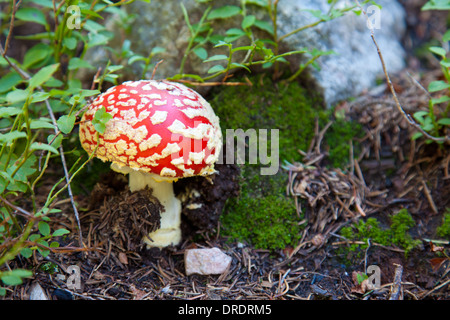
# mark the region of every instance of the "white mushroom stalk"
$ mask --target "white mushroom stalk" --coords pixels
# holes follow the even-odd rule
[[[199,94],[183,85],[167,81],[149,80],[126,82],[110,89],[95,100],[84,115],[80,127],[80,139],[83,147],[89,154],[96,151],[95,156],[104,161],[111,161],[113,170],[129,175],[129,186],[131,193],[148,187],[153,190],[153,194],[165,208],[161,213],[161,225],[159,229],[151,233],[144,239],[148,247],[163,247],[180,244],[181,238],[181,203],[174,195],[173,182],[180,178],[198,175],[205,176],[214,173],[214,164],[218,159],[222,146],[222,136],[218,118],[214,113],[210,105]],[[96,132],[92,123],[95,112],[103,106],[113,117],[107,124],[104,134],[99,136],[99,145],[96,150]]]

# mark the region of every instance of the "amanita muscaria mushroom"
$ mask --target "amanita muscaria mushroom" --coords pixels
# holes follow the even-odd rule
[[[208,102],[195,91],[181,84],[162,80],[143,80],[139,81],[129,81],[109,89],[94,100],[85,113],[80,124],[79,134],[82,147],[90,154],[95,151],[95,156],[104,161],[112,161],[111,169],[129,175],[129,187],[131,192],[150,187],[165,209],[161,214],[161,225],[159,229],[149,234],[145,241],[148,247],[164,247],[178,244],[181,239],[180,223],[181,219],[181,204],[174,194],[172,182],[180,178],[199,175],[206,176],[215,172],[214,164],[218,159],[222,146],[222,136],[218,118]],[[99,144],[97,148],[97,133],[92,122],[95,112],[103,107],[114,117],[107,122],[105,132],[99,135]]]

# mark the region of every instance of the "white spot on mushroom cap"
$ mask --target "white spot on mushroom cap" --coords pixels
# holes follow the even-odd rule
[[[177,119],[175,119],[172,124],[168,127],[168,130],[175,134],[180,134],[184,136],[185,137],[195,139],[203,139],[207,137],[208,136],[208,132],[210,129],[214,129],[210,124],[202,123],[198,124],[196,127],[192,128],[188,127],[182,122]]]
[[[162,170],[161,168],[160,174],[161,176],[165,176],[174,177],[176,176],[176,171],[166,167],[165,166]]]
[[[166,111],[161,111],[157,110],[150,119],[153,125],[159,124],[163,122],[167,119],[168,112]]]
[[[120,100],[127,99],[131,96],[128,94],[124,94],[122,93],[118,95],[118,99]]]
[[[141,151],[145,151],[149,149],[157,146],[161,143],[162,137],[159,135],[155,133],[145,140],[140,143],[139,147]]]

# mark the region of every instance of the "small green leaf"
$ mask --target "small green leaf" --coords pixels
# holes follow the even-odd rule
[[[105,108],[104,106],[99,109],[96,112],[92,121],[92,122],[94,126],[95,130],[101,134],[103,134],[106,128],[106,123],[113,117],[111,114],[107,113]]]
[[[60,134],[55,137],[55,135],[54,134],[50,134],[47,138],[47,140],[48,144],[55,148],[59,148],[60,147],[62,142],[63,136]]]
[[[29,92],[28,90],[16,89],[16,90],[9,92],[6,96],[6,101],[11,104],[19,102],[26,100],[29,94]]]
[[[442,96],[438,98],[435,98],[431,99],[431,101],[432,105],[439,104],[441,103],[450,101],[450,97],[448,96]]]
[[[193,51],[201,60],[205,60],[208,56],[207,50],[206,49],[202,47],[198,47],[198,48],[193,49]]]
[[[2,282],[6,285],[13,286],[19,285],[23,283],[22,279],[20,277],[13,275],[2,275],[1,278]]]
[[[430,47],[429,50],[434,53],[444,58],[445,58],[446,54],[445,48],[444,50],[442,47],[438,47],[434,46],[432,47]]]
[[[43,221],[39,221],[38,226],[39,232],[40,232],[42,236],[48,236],[50,233],[50,227],[48,223]]]
[[[441,119],[440,119],[436,122],[439,124],[443,125],[450,126],[450,118],[443,118]]]
[[[442,39],[445,43],[446,42],[450,41],[450,30],[447,30],[443,36]]]
[[[0,92],[6,92],[10,90],[22,82],[22,79],[20,75],[16,72],[11,72],[1,77],[0,82]]]
[[[256,19],[254,15],[249,15],[244,18],[241,24],[241,27],[244,29],[246,29],[250,27],[255,23]]]
[[[67,234],[68,234],[71,232],[63,228],[61,228],[56,230],[53,233],[53,237],[61,236]]]
[[[70,50],[74,50],[76,48],[77,44],[77,39],[73,37],[68,37],[63,39],[63,44],[66,48]]]
[[[431,92],[435,92],[446,89],[450,88],[450,84],[449,84],[444,81],[440,80],[436,81],[434,81],[429,84],[428,91]]]
[[[20,252],[21,255],[25,258],[30,258],[32,255],[32,250],[29,248],[23,248]]]
[[[156,46],[157,47],[154,47],[151,51],[151,55],[154,55],[165,52],[166,50],[165,48]]]
[[[34,75],[32,77],[29,82],[29,86],[32,88],[35,88],[39,86],[43,83],[49,80],[53,74],[54,73],[55,73],[59,66],[59,62],[42,68]]]
[[[207,19],[209,20],[216,19],[225,19],[233,16],[239,14],[241,10],[239,7],[231,5],[225,5],[225,6],[212,10],[211,11],[208,15]]]
[[[39,66],[43,66],[41,64],[47,59],[52,56],[53,52],[54,52],[54,48],[53,48],[47,44],[43,43],[38,43],[38,44],[29,49],[25,54],[23,64],[22,66],[27,69],[32,68]]]
[[[59,154],[58,150],[52,146],[50,145],[39,142],[33,142],[30,147],[30,150],[43,150],[51,152],[57,154]]]
[[[37,249],[42,256],[45,257],[49,255],[50,251],[50,250],[40,247],[37,248]],[[40,239],[36,242],[43,246],[48,247],[49,247],[49,245],[47,241]]]
[[[0,273],[0,277],[2,281],[5,285],[13,286],[22,284],[23,282],[22,278],[30,277],[32,276],[32,272],[28,270],[20,269]]]
[[[415,132],[417,133],[414,133],[411,137],[412,140],[416,140],[424,135],[420,132]]]
[[[50,93],[46,92],[43,92],[39,91],[37,92],[33,92],[31,102],[29,103],[33,103],[40,102],[47,100],[50,96]]]
[[[430,0],[425,3],[421,10],[425,11],[426,10],[450,10],[450,2],[447,0]]]
[[[50,248],[57,248],[61,245],[56,241],[54,241],[50,243]]]
[[[231,28],[226,31],[227,38],[226,36],[225,41],[228,42],[233,42],[241,37],[246,35],[246,34],[243,30],[236,28]]]
[[[22,113],[22,109],[14,107],[2,107],[0,110],[0,118],[8,117],[17,115],[18,114]]]
[[[65,134],[69,134],[72,130],[74,126],[76,118],[76,116],[74,115],[62,115],[57,121],[57,123],[59,130]]]
[[[54,127],[52,123],[51,124],[50,119],[46,120],[43,118],[41,119],[37,120],[32,120],[30,123],[30,128],[33,129],[54,129]]]
[[[3,143],[9,143],[17,139],[22,138],[26,138],[27,136],[28,135],[24,132],[20,131],[14,131],[3,134],[0,134],[0,142]]]
[[[368,277],[366,274],[358,273],[357,274],[357,281],[359,285],[365,280],[369,278]]]
[[[29,22],[34,22],[43,25],[47,25],[46,17],[42,11],[36,8],[28,7],[20,9],[16,12],[15,16],[17,19],[22,20]]]
[[[128,59],[128,64],[131,65],[136,62],[141,61],[145,61],[148,59],[140,55],[134,55],[132,56]]]
[[[79,58],[75,57],[75,58],[70,59],[68,67],[69,70],[74,70],[82,68],[93,69],[95,68],[88,62]]]
[[[225,70],[225,68],[221,65],[216,65],[212,67],[207,71],[208,74],[215,73]]]
[[[222,60],[228,60],[228,56],[220,54],[218,55],[216,55],[212,56],[202,62],[208,62]]]
[[[255,20],[254,25],[260,29],[265,31],[272,35],[274,34],[274,30],[273,25],[265,21],[259,20]]]
[[[238,63],[231,63],[231,67],[234,68],[243,68],[247,70],[249,72],[251,72],[250,69],[246,66],[242,64]]]
[[[428,112],[426,111],[418,111],[414,113],[413,116],[419,123],[423,124],[425,121],[425,117],[428,116]]]

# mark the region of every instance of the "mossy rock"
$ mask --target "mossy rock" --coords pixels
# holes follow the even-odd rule
[[[334,111],[324,109],[322,101],[319,95],[309,91],[296,82],[286,83],[273,83],[268,75],[260,74],[251,78],[252,86],[223,86],[212,91],[208,99],[219,118],[224,137],[227,129],[241,129],[245,131],[249,129],[279,129],[279,160],[281,165],[284,161],[290,162],[301,161],[299,150],[307,151],[314,135],[316,119],[322,129],[331,119]],[[280,168],[276,175],[261,175],[260,169],[268,165],[242,164],[240,182],[240,197],[228,199],[221,221],[222,226],[221,233],[235,240],[248,242],[257,248],[268,249],[281,249],[287,246],[296,246],[300,239],[302,228],[299,224],[302,218],[297,213],[293,198],[285,194],[288,180],[288,173]],[[360,135],[361,130],[359,126],[339,120],[333,119],[334,123],[327,131],[321,147],[329,153],[328,165],[341,167],[349,158],[349,141],[352,137]],[[268,149],[270,149],[270,134],[268,133]],[[243,79],[234,79],[233,81],[246,81]]]

